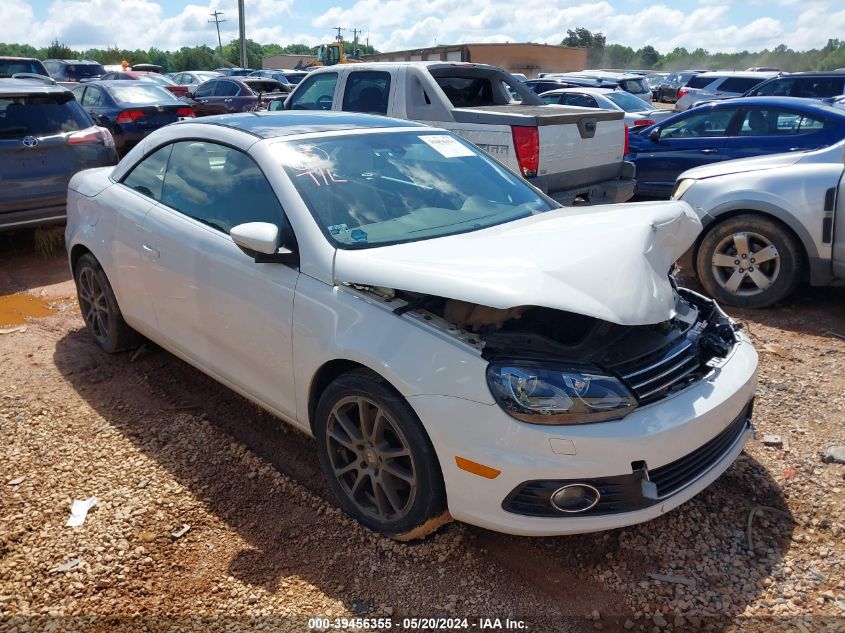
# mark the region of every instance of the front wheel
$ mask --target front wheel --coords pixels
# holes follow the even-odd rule
[[[707,291],[720,302],[740,307],[757,308],[767,307],[785,298],[793,292],[800,281],[802,272],[802,255],[800,243],[790,231],[771,219],[755,214],[743,214],[721,222],[708,231],[701,243],[696,260],[696,267],[700,281]]]
[[[380,533],[400,540],[424,536],[443,523],[442,517],[448,517],[445,510],[445,493],[438,461],[432,445],[421,424],[407,402],[375,374],[366,370],[356,370],[339,377],[326,388],[317,405],[314,429],[321,465],[330,487],[344,509],[364,525]]]

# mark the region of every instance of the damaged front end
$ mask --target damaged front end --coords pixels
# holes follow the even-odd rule
[[[726,358],[736,343],[735,325],[714,302],[690,290],[674,287],[675,303],[674,315],[669,320],[649,325],[621,325],[591,317],[543,307],[524,306],[506,309],[499,309],[423,294],[357,287],[394,305],[393,312],[421,321],[474,348],[488,361],[487,382],[497,403],[515,419],[536,424],[581,424],[620,419],[637,409],[677,393],[712,372],[720,360]]]

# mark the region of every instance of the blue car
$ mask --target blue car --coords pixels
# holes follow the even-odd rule
[[[692,108],[656,124],[630,133],[628,159],[636,164],[637,195],[669,199],[677,177],[686,170],[702,165],[726,160],[797,151],[805,151],[828,146],[845,138],[845,111],[814,100],[786,97],[755,97],[733,99]]]
[[[147,135],[158,128],[181,119],[194,117],[195,113],[191,105],[179,99],[170,92],[159,85],[145,80],[128,81],[124,80],[105,81],[101,80],[78,85],[72,92],[79,103],[98,125],[108,128],[114,138],[115,145],[120,156],[124,155]]]

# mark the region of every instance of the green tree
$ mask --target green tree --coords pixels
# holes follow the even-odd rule
[[[637,51],[637,55],[641,61],[641,66],[646,69],[654,68],[659,62],[661,58],[660,54],[652,45],[646,45]]]
[[[587,62],[589,67],[600,65],[604,57],[604,51],[606,44],[606,37],[601,33],[593,33],[584,27],[580,27],[575,29],[568,29],[566,38],[561,41],[560,46],[582,47],[587,48]]]
[[[64,44],[58,41],[58,39],[54,39],[44,52],[44,58],[49,59],[72,59],[76,58],[78,54]]]

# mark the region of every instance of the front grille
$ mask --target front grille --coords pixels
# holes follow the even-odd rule
[[[753,402],[751,402],[735,420],[717,436],[691,453],[675,461],[655,469],[649,472],[650,480],[657,486],[658,496],[662,498],[673,494],[693,481],[705,472],[729,450],[748,426],[752,414]]]
[[[638,360],[635,364],[630,364],[616,369],[642,405],[658,400],[669,392],[692,381],[697,373],[702,367],[697,344],[694,340],[684,337],[681,341],[668,349]]]
[[[753,405],[752,400],[728,427],[696,450],[670,463],[650,471],[638,467],[630,474],[595,479],[575,480],[537,480],[525,482],[516,487],[505,499],[502,504],[503,510],[520,515],[540,517],[559,517],[598,516],[629,512],[649,507],[674,494],[695,481],[706,473],[727,454],[750,424]],[[575,514],[566,514],[556,510],[549,501],[552,493],[566,484],[584,483],[594,486],[601,494],[599,502],[590,510]],[[657,486],[657,500],[643,496],[643,481],[647,479]]]

